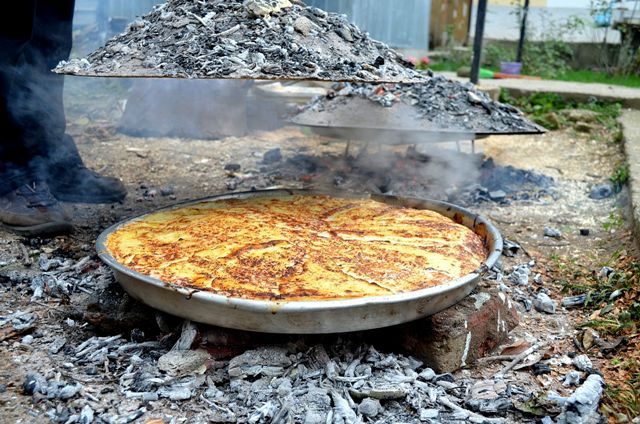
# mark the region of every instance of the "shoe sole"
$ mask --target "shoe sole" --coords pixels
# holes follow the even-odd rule
[[[5,229],[16,234],[27,237],[40,237],[62,235],[72,233],[73,227],[69,222],[51,222],[49,223],[41,224],[30,226],[15,226],[2,223],[0,226]]]
[[[70,203],[81,203],[96,204],[117,203],[122,201],[126,197],[126,193],[118,196],[111,196],[93,197],[89,198],[85,196],[76,196],[68,194],[63,194],[53,193],[57,200],[60,201]]]

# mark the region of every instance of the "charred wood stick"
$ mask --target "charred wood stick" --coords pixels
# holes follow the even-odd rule
[[[468,416],[468,420],[473,423],[482,423],[501,424],[505,422],[503,418],[491,418],[483,416],[474,412],[461,407],[457,405],[447,398],[442,396],[438,398],[438,402],[442,405],[456,412],[462,413]]]
[[[0,329],[0,342],[13,338],[33,330],[35,326],[31,325],[23,328],[17,329],[13,327],[6,328]]]
[[[516,355],[496,355],[498,356],[493,356],[481,358],[478,359],[477,362],[482,363],[488,362],[505,361],[510,361],[514,359],[515,359]]]
[[[522,361],[528,356],[540,349],[546,344],[543,343],[538,343],[516,356],[503,370],[493,376],[496,377],[504,377],[506,373],[513,369],[516,365]]]

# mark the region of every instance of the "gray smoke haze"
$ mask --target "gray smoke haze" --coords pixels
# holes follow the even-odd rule
[[[285,124],[281,119],[287,108],[283,102],[267,100],[256,95],[255,83],[244,81],[145,79],[108,81],[97,79],[87,80],[67,77],[66,84],[71,87],[76,101],[95,85],[96,91],[104,90],[105,84],[111,84],[121,87],[109,96],[111,102],[124,106],[117,116],[112,113],[108,117],[121,132],[131,136],[192,138],[197,139],[218,139],[230,136],[241,137],[257,130],[274,130]],[[479,175],[475,157],[455,151],[455,145],[434,143],[445,139],[446,133],[416,134],[374,134],[365,130],[348,135],[350,139],[371,142],[368,151],[358,156],[354,164],[378,183],[374,186],[385,188],[392,192],[405,192],[408,188],[400,186],[407,178],[427,183],[436,193],[473,183]],[[75,48],[74,56],[79,56],[101,44],[108,38],[101,31],[87,31]],[[398,160],[398,148],[389,147],[402,142],[404,151],[407,145],[417,144],[416,150],[426,159],[405,164]],[[407,122],[377,122],[380,127],[404,128],[415,127],[407,116]],[[74,108],[73,117],[81,117],[89,108]],[[376,191],[375,187],[363,184],[359,188],[363,191]],[[83,86],[82,90],[73,91],[73,86]],[[346,138],[336,142],[346,143]],[[394,178],[401,173],[404,178]]]

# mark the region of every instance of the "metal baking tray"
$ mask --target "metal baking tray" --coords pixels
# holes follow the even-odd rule
[[[163,210],[170,210],[205,202],[212,202],[228,199],[242,199],[262,197],[329,194],[333,196],[353,198],[368,198],[384,203],[413,208],[433,210],[471,229],[483,238],[489,254],[482,268],[473,273],[435,287],[395,295],[341,300],[317,301],[272,301],[232,298],[207,292],[185,289],[131,270],[115,260],[106,250],[106,241],[109,235],[128,223],[144,218],[147,214],[121,222],[105,230],[97,239],[97,250],[101,259],[114,270],[116,279],[132,297],[150,306],[173,315],[199,322],[224,327],[257,332],[299,334],[320,334],[349,332],[387,327],[418,319],[436,313],[453,305],[468,295],[480,280],[482,273],[493,266],[501,255],[503,242],[499,231],[486,219],[458,206],[438,201],[376,194],[358,195],[312,190],[274,189],[221,195],[174,205]]]

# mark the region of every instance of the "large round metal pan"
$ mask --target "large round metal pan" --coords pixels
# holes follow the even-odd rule
[[[499,258],[502,250],[502,239],[497,229],[484,218],[458,206],[438,201],[383,195],[359,195],[328,193],[322,191],[277,189],[222,195],[176,205],[165,209],[176,209],[203,202],[213,202],[226,199],[302,195],[329,194],[342,197],[370,198],[379,202],[413,208],[433,210],[471,229],[483,238],[489,253],[485,263],[481,270],[435,287],[395,295],[330,301],[296,301],[290,302],[255,300],[227,297],[207,292],[194,291],[175,286],[169,281],[162,281],[134,271],[117,262],[106,250],[106,241],[109,235],[124,225],[140,219],[144,219],[144,215],[117,224],[104,231],[97,240],[97,250],[101,259],[113,269],[117,280],[132,297],[150,306],[168,313],[198,322],[224,327],[258,332],[300,334],[340,333],[386,327],[410,321],[436,313],[460,301],[474,289],[484,269],[491,268]]]

